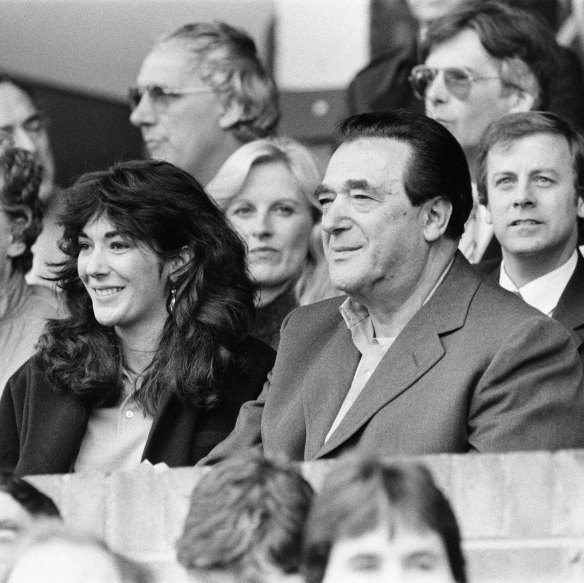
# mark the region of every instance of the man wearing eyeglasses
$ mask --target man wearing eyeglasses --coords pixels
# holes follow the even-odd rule
[[[254,42],[244,31],[219,22],[189,24],[182,26],[157,44],[144,60],[134,87],[130,88],[131,123],[141,129],[147,156],[170,162],[190,173],[204,186],[211,180],[228,157],[244,143],[274,134],[279,117],[278,98],[275,83],[265,71],[259,59]]]
[[[527,12],[512,8],[500,2],[491,0],[474,0],[465,3],[445,16],[430,22],[421,50],[424,64],[413,68],[410,81],[417,96],[424,101],[427,115],[445,126],[457,139],[464,149],[474,182],[477,150],[481,135],[489,124],[509,113],[546,108],[549,100],[548,87],[559,58],[557,45],[551,32],[542,21]],[[475,205],[459,247],[471,262],[476,263],[483,257],[492,238],[492,229],[485,221],[484,212],[475,196]]]

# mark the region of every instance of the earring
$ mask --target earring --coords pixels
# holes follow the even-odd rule
[[[171,289],[169,302],[168,307],[168,311],[172,314],[174,313],[176,301],[176,293],[177,289],[174,285]]]

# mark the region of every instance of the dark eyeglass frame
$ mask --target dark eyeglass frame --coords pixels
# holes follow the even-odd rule
[[[131,86],[128,90],[128,99],[132,112],[139,104],[146,92],[153,103],[160,105],[165,98],[177,98],[185,95],[206,94],[213,93],[214,89],[211,86],[178,88],[169,88],[158,85],[148,85],[144,86]]]
[[[443,73],[445,86],[452,95],[463,101],[467,99],[473,84],[482,81],[499,79],[506,85],[510,85],[502,80],[500,76],[479,76],[475,74],[469,69],[465,67],[447,67],[441,68],[431,67],[422,64],[414,67],[408,79],[416,97],[421,100],[425,100],[425,94],[428,88],[441,71]]]

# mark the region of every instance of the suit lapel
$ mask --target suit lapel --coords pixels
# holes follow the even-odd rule
[[[584,326],[584,258],[578,250],[578,261],[574,272],[562,294],[558,303],[553,312],[553,318],[560,322],[569,330],[575,332],[573,335],[578,344],[578,348],[582,343],[582,339],[580,335],[577,331]]]
[[[385,355],[349,411],[329,440],[318,452],[317,457],[321,457],[333,450],[348,439],[374,416],[377,411],[395,398],[409,387],[434,365],[444,354],[443,346],[435,330],[428,322],[420,327],[406,327]]]
[[[310,376],[306,378],[303,399],[306,427],[305,459],[309,460],[313,458],[321,447],[350,387],[361,355],[353,343],[350,331],[339,313],[329,340],[322,348],[311,369]]]
[[[459,252],[450,271],[432,297],[407,324],[383,358],[351,408],[327,443],[322,446],[315,457],[323,457],[346,441],[375,415],[377,411],[410,387],[442,358],[444,350],[439,334],[454,330],[463,326],[472,299],[481,280]],[[335,416],[339,409],[340,404],[335,410]]]

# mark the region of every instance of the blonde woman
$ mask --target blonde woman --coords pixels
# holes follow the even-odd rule
[[[280,325],[287,314],[296,307],[317,301],[333,295],[323,254],[320,230],[321,212],[313,194],[320,181],[321,175],[310,152],[303,146],[289,138],[267,138],[253,141],[241,147],[231,156],[208,186],[208,192],[217,202],[246,243],[249,269],[260,290],[256,298],[257,315],[256,324],[252,334],[274,347],[278,346]]]

